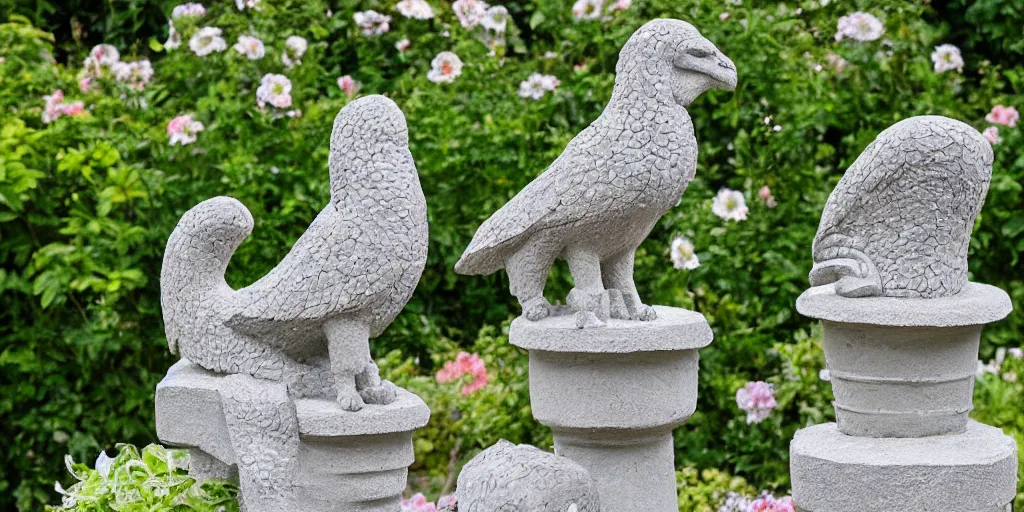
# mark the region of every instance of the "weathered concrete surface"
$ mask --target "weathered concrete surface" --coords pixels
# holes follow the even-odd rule
[[[940,510],[962,512],[1003,512],[1016,496],[1017,448],[1014,440],[998,429],[971,421],[962,434],[916,438],[872,438],[848,436],[840,432],[834,423],[819,425],[799,430],[791,444],[791,473],[794,499],[799,509],[809,512],[928,512]]]
[[[162,442],[172,446],[191,448],[195,462],[191,473],[198,478],[229,478],[242,476],[238,470],[241,460],[250,460],[263,478],[243,486],[242,498],[247,510],[260,511],[290,510],[301,512],[345,511],[374,512],[395,512],[406,485],[407,469],[414,461],[412,432],[428,423],[430,410],[417,396],[400,389],[396,401],[386,405],[369,405],[357,414],[346,411],[331,399],[298,399],[289,401],[291,414],[253,416],[255,428],[245,425],[229,429],[226,418],[228,399],[236,411],[240,408],[258,413],[260,409],[247,404],[266,402],[273,394],[261,394],[259,400],[238,400],[238,395],[224,395],[235,380],[258,381],[250,376],[216,374],[183,359],[174,365],[157,387],[156,398],[157,433]],[[244,389],[259,390],[263,386],[278,386],[279,399],[284,395],[283,383],[245,382]],[[278,446],[294,446],[286,465],[282,463],[283,453],[267,451]],[[289,468],[288,479],[267,479],[283,468]],[[266,502],[264,490],[274,490],[276,502]],[[274,442],[274,432],[289,432],[278,444]],[[294,425],[295,431],[278,429],[276,425]],[[249,415],[234,415],[244,419]]]
[[[574,138],[549,168],[482,224],[454,269],[461,274],[490,274],[503,268],[508,271],[511,292],[522,305],[524,317],[536,321],[551,314],[552,308],[542,295],[551,265],[559,258],[567,261],[576,286],[567,298],[579,327],[600,327],[610,318],[651,321],[657,312],[641,301],[633,280],[635,251],[661,217],[676,204],[696,172],[697,142],[686,106],[709,89],[734,89],[737,81],[736,66],[690,24],[674,19],[655,19],[634,32],[620,52],[612,98],[601,116]]]
[[[502,440],[479,454],[464,466],[458,478],[457,493],[459,512],[488,512],[503,511],[540,512],[600,512],[601,508],[597,491],[592,478],[583,467],[567,458],[548,453],[528,445],[518,445]]]
[[[514,321],[509,334],[510,343],[530,351],[530,393],[533,414],[538,421],[552,429],[556,452],[582,465],[596,481],[603,510],[619,512],[676,512],[678,508],[676,488],[672,431],[692,415],[696,408],[699,349],[711,343],[712,334],[703,315],[673,308],[658,308],[658,319],[651,322],[612,321],[605,328],[578,330],[571,318],[554,316],[536,322],[521,318]]]
[[[993,152],[991,146],[976,129],[962,122],[939,116],[922,116],[902,120],[879,134],[845,173],[826,203],[813,246],[814,267],[810,274],[811,285],[816,286],[835,282],[840,295],[848,297],[882,296],[934,298],[958,294],[967,281],[967,256],[972,228],[984,202],[992,174]]]

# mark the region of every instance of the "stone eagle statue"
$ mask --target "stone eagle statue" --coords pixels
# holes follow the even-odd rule
[[[967,255],[974,222],[982,207],[991,180],[993,153],[991,146],[976,129],[956,120],[938,116],[920,116],[901,121],[882,132],[864,151],[842,177],[826,202],[812,249],[814,265],[810,274],[810,285],[815,286],[836,283],[836,293],[848,297],[886,296],[891,297],[935,298],[957,294],[967,282]]]
[[[537,321],[552,314],[552,307],[542,295],[550,268],[558,257],[567,260],[575,286],[567,298],[579,327],[603,326],[608,318],[654,320],[655,310],[641,301],[633,281],[634,252],[663,215],[676,204],[696,172],[697,144],[687,106],[708,89],[734,90],[737,82],[736,66],[689,23],[672,19],[657,19],[646,24],[633,34],[620,52],[612,98],[600,117],[575,137],[549,168],[482,224],[454,269],[460,274],[489,274],[504,268],[508,272],[511,293],[519,300],[526,318]]]
[[[368,339],[382,333],[409,300],[425,266],[427,250],[426,204],[408,145],[408,131],[403,113],[392,101],[382,96],[368,96],[348,104],[336,117],[330,143],[330,201],[277,267],[252,285],[236,291],[225,283],[224,273],[236,248],[253,230],[253,218],[239,200],[220,196],[200,203],[183,216],[169,238],[161,272],[161,301],[169,349],[207,370],[286,382],[291,396],[335,395],[343,409],[356,412],[367,403],[386,404],[395,398],[395,386],[380,379],[369,351]]]

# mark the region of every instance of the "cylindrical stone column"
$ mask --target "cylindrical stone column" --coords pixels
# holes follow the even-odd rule
[[[656,307],[658,318],[650,322],[611,320],[605,327],[578,329],[572,316],[555,316],[536,322],[520,318],[513,322],[508,335],[512,344],[528,350],[530,355],[529,376],[532,411],[537,420],[552,429],[557,454],[565,456],[587,469],[597,485],[603,510],[611,512],[678,512],[678,499],[676,489],[672,431],[692,415],[696,407],[699,349],[708,345],[714,339],[709,325],[700,313],[675,308]]]
[[[984,325],[1005,317],[1013,308],[1006,293],[992,286],[969,282],[958,295],[929,299],[882,297],[848,298],[836,294],[833,284],[811,288],[796,301],[801,314],[822,320],[826,361],[834,392],[837,423],[813,426],[799,431],[791,444],[791,472],[794,500],[799,509],[806,512],[922,512],[932,510],[1003,512],[1016,496],[1017,447],[1013,439],[993,428],[969,420],[981,332]]]

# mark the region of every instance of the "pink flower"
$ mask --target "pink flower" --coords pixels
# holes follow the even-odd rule
[[[411,43],[409,39],[403,38],[395,44],[396,49],[400,52],[405,52],[410,47]]]
[[[168,123],[167,132],[170,138],[170,145],[180,144],[184,146],[192,143],[197,140],[197,134],[205,129],[204,125],[201,122],[194,120],[191,114],[177,116]]]
[[[761,200],[770,208],[775,208],[777,205],[775,198],[774,198],[768,185],[764,185],[759,191],[758,195]]]
[[[87,76],[79,80],[79,87],[82,93],[89,91],[92,80],[92,77]]]
[[[466,384],[461,390],[462,394],[469,395],[485,387],[488,382],[488,378],[485,363],[477,354],[471,354],[464,352],[460,352],[454,361],[449,361],[445,363],[442,369],[437,372],[436,378],[439,383],[445,383],[454,381],[461,378],[466,375],[470,375],[473,379],[470,383]]]
[[[723,22],[728,20],[731,16],[732,15],[728,12],[723,12],[719,15],[718,19]]]
[[[424,495],[422,493],[418,493],[408,499],[403,499],[400,504],[400,512],[437,512],[437,507],[434,503],[428,502]]]
[[[341,89],[349,96],[353,96],[358,88],[358,83],[349,75],[345,75],[340,77],[337,82],[340,89]]]
[[[488,3],[478,0],[457,0],[452,4],[452,8],[463,27],[469,29],[473,28],[479,24],[487,14]]]
[[[736,401],[739,408],[747,412],[747,424],[759,423],[765,420],[777,405],[774,395],[774,390],[772,385],[762,381],[748,382],[744,387],[739,389],[736,393]]]
[[[291,92],[292,84],[288,78],[279,74],[265,74],[261,80],[261,84],[257,90],[257,102],[259,107],[262,108],[268,103],[277,108],[286,108],[291,106],[292,102]]]
[[[624,11],[630,8],[634,0],[617,0],[609,9],[613,11],[619,10],[617,11]]]
[[[70,104],[63,104],[61,108],[64,115],[72,116],[76,116],[82,113],[84,109],[84,105],[82,101],[77,101]]]
[[[84,105],[80,100],[72,103],[64,103],[64,93],[58,89],[51,94],[43,97],[44,101],[44,108],[41,117],[44,124],[48,124],[63,116],[78,116],[84,112]]]
[[[982,134],[993,146],[1002,142],[1001,138],[999,136],[999,131],[997,127],[992,126],[985,129]]]
[[[747,512],[796,512],[792,498],[788,496],[780,499],[776,499],[771,494],[767,494],[756,500],[748,507]]]
[[[1006,107],[1002,105],[996,105],[992,110],[985,118],[988,123],[1003,125],[1014,128],[1020,117],[1019,113],[1015,107]]]
[[[454,495],[447,495],[441,496],[438,500],[437,505],[439,512],[453,509],[457,504],[457,497]]]

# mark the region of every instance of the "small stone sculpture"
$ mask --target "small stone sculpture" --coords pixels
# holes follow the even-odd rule
[[[734,89],[737,81],[735,65],[689,23],[669,18],[650,21],[633,34],[620,53],[612,99],[600,117],[576,137],[549,168],[482,224],[455,268],[461,274],[489,274],[505,268],[509,276],[511,293],[518,299],[528,320],[539,320],[552,314],[552,307],[542,295],[550,268],[558,257],[567,260],[575,285],[566,302],[575,311],[578,327],[603,326],[608,318],[651,320],[657,316],[653,308],[642,303],[633,280],[634,252],[660,218],[676,203],[696,172],[697,144],[686,106],[709,89]]]
[[[813,245],[814,266],[810,274],[810,284],[814,286],[835,282],[837,294],[847,297],[875,296],[933,298],[958,294],[967,282],[967,255],[972,228],[984,201],[990,181],[993,156],[991,145],[973,128],[961,122],[938,116],[921,116],[900,121],[880,134],[865,150],[847,171],[827,201]]]
[[[549,453],[528,445],[517,445],[503,440],[482,452],[465,465],[460,474],[457,484],[457,511],[462,512],[600,512],[598,493],[587,471],[569,459]]]
[[[427,226],[425,202],[408,144],[408,133],[404,115],[392,101],[382,96],[366,96],[344,107],[335,120],[329,158],[331,200],[276,268],[252,285],[237,291],[227,286],[223,275],[234,251],[253,229],[253,217],[238,200],[221,196],[203,202],[184,214],[168,241],[161,274],[161,299],[169,349],[209,370],[285,382],[292,397],[334,395],[345,410],[358,411],[367,403],[385,404],[395,399],[395,386],[380,379],[369,352],[368,338],[377,336],[392,322],[411,296],[424,267],[427,249]]]

